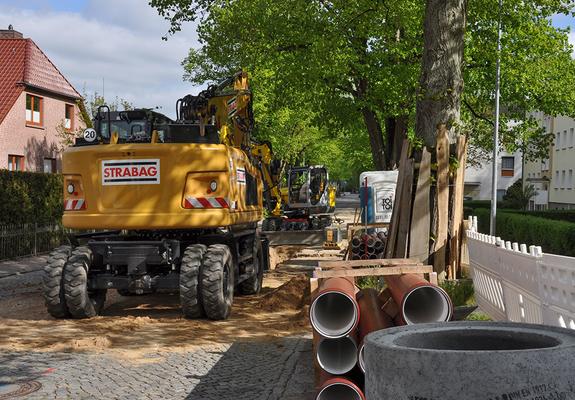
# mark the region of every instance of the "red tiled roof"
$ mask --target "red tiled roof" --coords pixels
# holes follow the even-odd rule
[[[73,98],[81,98],[81,96],[31,39],[0,39],[0,123],[2,122],[26,85]]]
[[[20,39],[2,39],[0,42],[0,123],[2,122],[23,90],[23,86],[17,83],[24,81],[24,69],[25,65],[27,41]]]

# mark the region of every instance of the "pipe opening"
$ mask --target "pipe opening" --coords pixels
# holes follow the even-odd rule
[[[357,362],[357,346],[354,340],[348,336],[336,339],[322,339],[319,343],[317,349],[317,360],[320,366],[326,371],[334,375],[342,375],[352,370]]]
[[[550,348],[558,346],[561,342],[555,338],[541,334],[526,332],[497,329],[450,329],[452,330],[428,331],[424,331],[409,333],[394,340],[394,345],[420,349],[439,350],[470,351],[494,351],[517,350],[530,350]]]
[[[358,354],[358,361],[360,368],[364,374],[365,372],[365,344],[362,343],[362,344],[360,347]]]
[[[354,300],[346,294],[339,292],[326,292],[317,297],[312,304],[310,312],[310,318],[312,325],[317,332],[326,337],[335,338],[347,335],[354,327],[358,319],[358,312]]]
[[[362,400],[362,397],[358,390],[352,386],[343,382],[337,382],[329,385],[323,388],[317,396],[315,400]]]
[[[444,291],[440,288],[432,286],[421,286],[414,289],[406,295],[403,304],[403,314],[405,322],[409,325],[426,323],[450,321],[451,316],[451,310],[450,303],[447,296]]]

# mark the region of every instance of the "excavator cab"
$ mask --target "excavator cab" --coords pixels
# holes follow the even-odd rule
[[[320,213],[327,212],[329,207],[329,197],[327,192],[328,182],[328,176],[327,169],[322,166],[308,166],[306,167],[294,167],[289,170],[288,177],[288,190],[289,196],[287,206],[291,209],[308,209],[315,213]]]

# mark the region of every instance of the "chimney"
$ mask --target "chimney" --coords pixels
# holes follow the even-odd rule
[[[0,30],[0,39],[22,39],[23,37],[22,33],[19,32],[14,30],[12,25],[10,23],[7,30],[1,29]]]

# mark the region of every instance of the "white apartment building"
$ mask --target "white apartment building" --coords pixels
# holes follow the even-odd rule
[[[464,196],[466,200],[491,200],[492,186],[492,163],[488,162],[478,167],[467,166],[465,173],[465,179]],[[497,167],[498,172],[497,189],[497,196],[498,200],[502,200],[506,190],[522,176],[522,156],[519,152],[512,154],[501,151]]]
[[[538,193],[531,201],[529,208],[533,210],[556,209],[575,209],[575,183],[574,179],[575,165],[575,120],[571,118],[562,116],[556,117],[547,116],[542,113],[535,113],[546,133],[554,133],[554,141],[549,150],[549,157],[543,160],[531,161],[524,160],[523,172],[523,185],[533,185]]]

